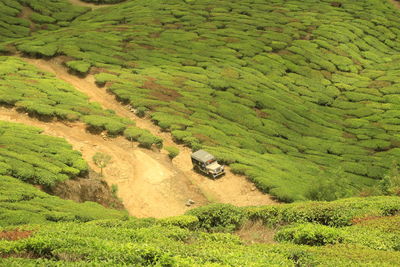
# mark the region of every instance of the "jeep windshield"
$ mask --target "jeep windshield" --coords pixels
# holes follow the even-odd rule
[[[209,165],[213,163],[216,162],[216,159],[213,159],[209,160],[204,164]]]

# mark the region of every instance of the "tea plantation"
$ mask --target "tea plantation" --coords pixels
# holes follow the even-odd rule
[[[214,153],[225,163],[229,163],[235,172],[244,174],[256,183],[258,187],[284,201],[302,200],[308,198],[310,185],[324,181],[332,184],[340,196],[352,196],[382,179],[399,155],[399,139],[398,96],[399,88],[400,12],[388,1],[369,0],[334,3],[330,1],[224,1],[143,1],[127,1],[86,13],[72,21],[68,27],[31,36],[13,41],[10,45],[27,55],[42,57],[64,55],[72,59],[65,63],[73,70],[84,73],[92,70],[99,85],[104,85],[124,103],[130,104],[142,113],[148,113],[152,120],[163,129],[171,132],[175,139],[195,149],[203,147]]]
[[[67,213],[63,208],[72,207],[72,203],[62,200],[54,211],[47,213],[41,210],[39,204],[46,198],[44,193],[26,191],[31,194],[31,200],[19,200],[13,211],[23,213],[25,205],[32,204],[42,211],[35,216],[34,224],[22,226],[14,217],[0,216],[0,254],[3,258],[0,262],[4,267],[9,264],[29,266],[91,266],[95,265],[108,266],[132,265],[139,266],[323,266],[398,266],[400,261],[398,232],[399,216],[390,216],[400,211],[400,202],[398,197],[380,197],[365,199],[348,199],[330,203],[314,202],[305,204],[281,205],[274,207],[242,208],[218,204],[193,210],[187,215],[158,220],[130,218],[115,214],[112,220],[110,212],[87,204],[75,204],[74,212]],[[239,228],[248,220],[263,220],[266,225],[278,231],[274,238],[281,243],[265,244],[247,244],[231,232]],[[2,184],[13,183],[12,178],[2,177]],[[0,202],[5,206],[11,206],[3,196]],[[89,212],[84,215],[79,212],[84,208]],[[368,236],[367,231],[374,234]],[[58,202],[51,197],[54,203]]]
[[[72,146],[63,139],[41,134],[41,129],[14,123],[0,122],[0,226],[15,225],[31,223],[42,223],[50,221],[86,221],[92,219],[100,219],[122,217],[124,213],[112,210],[106,210],[98,204],[88,202],[82,205],[69,201],[62,200],[57,197],[50,196],[29,184],[51,187],[59,182],[79,176],[85,176],[88,170],[87,164],[82,158],[80,152],[72,150]]]
[[[87,174],[88,164],[65,140],[44,135],[40,129],[19,124],[0,122],[0,266],[400,266],[400,177],[398,165],[400,150],[400,10],[387,0],[245,0],[239,1],[217,0],[83,0],[89,3],[110,5],[93,9],[74,5],[68,0],[0,0],[0,105],[48,122],[84,123],[92,134],[105,133],[111,137],[122,135],[144,147],[162,146],[162,140],[110,110],[106,110],[70,85],[27,63],[18,57],[48,58],[63,56],[65,67],[78,76],[94,75],[96,84],[114,94],[121,103],[135,108],[138,116],[149,118],[164,131],[170,132],[177,143],[185,144],[195,150],[204,147],[235,172],[253,181],[258,188],[282,201],[296,203],[257,207],[236,207],[225,204],[214,204],[193,209],[181,216],[161,219],[129,217],[127,212],[105,208],[94,202],[77,203],[50,195],[39,189]],[[176,147],[167,147],[171,158],[177,155]],[[264,233],[270,237],[260,241]],[[398,196],[370,196],[388,194]]]
[[[43,72],[19,59],[14,57],[0,57],[0,104],[10,107],[14,107],[18,110],[29,114],[42,120],[49,120],[56,119],[69,122],[80,121],[86,123],[88,130],[94,133],[105,131],[111,136],[124,135],[130,140],[138,140],[142,146],[149,147],[153,144],[162,147],[162,140],[145,130],[135,127],[133,121],[115,115],[114,111],[102,109],[98,103],[90,102],[85,94],[81,93],[69,84],[58,79],[52,74]]]
[[[0,0],[0,41],[12,40],[12,38],[16,38],[29,36],[33,32],[40,32],[46,30],[55,30],[69,25],[70,21],[87,12],[90,10],[89,8],[74,6],[67,1],[59,1],[25,0]],[[46,48],[51,49],[51,46]]]
[[[80,152],[72,150],[72,146],[63,139],[48,136],[40,134],[41,129],[25,126],[21,124],[9,123],[0,121],[0,175],[11,176],[25,182],[39,185],[50,186],[67,179],[85,175],[88,170],[88,166],[81,156]]]

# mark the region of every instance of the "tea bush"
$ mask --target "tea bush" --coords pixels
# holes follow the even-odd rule
[[[0,41],[30,36],[31,32],[49,29],[57,29],[61,26],[68,26],[73,19],[89,11],[91,9],[84,7],[74,6],[69,3],[69,1],[63,0],[56,2],[48,0],[31,0],[33,1],[21,0],[14,1],[6,0],[0,0]]]
[[[0,82],[0,104],[15,107],[19,110],[27,113],[40,119],[49,120],[55,119],[71,121],[75,121],[80,120],[86,123],[89,129],[93,132],[107,131],[108,134],[113,136],[122,134],[127,127],[134,127],[134,122],[128,119],[116,116],[114,112],[110,110],[105,110],[97,103],[89,101],[87,96],[81,93],[67,83],[59,80],[53,75],[49,73],[44,73],[33,66],[19,59],[11,57],[0,57],[0,62],[4,63],[0,69],[0,75],[3,79]],[[148,146],[149,142],[162,146],[162,140],[146,131],[146,139],[142,141]]]
[[[165,147],[165,151],[166,149],[168,153],[168,156],[172,159],[179,155],[179,149],[175,147]]]
[[[14,177],[26,182],[50,187],[61,181],[81,175],[85,175],[88,170],[87,163],[83,160],[80,152],[72,150],[72,146],[62,139],[39,134],[43,130],[36,128],[30,127],[19,124],[3,122],[0,121],[0,166],[1,164],[0,174]]]
[[[80,74],[84,74],[88,73],[89,70],[91,66],[89,63],[82,61],[68,61],[67,63],[66,61],[66,66],[67,66],[72,70],[78,72]]]
[[[398,44],[400,34],[396,27],[399,22],[399,13],[389,2],[379,3],[373,0],[363,0],[357,6],[349,0],[341,1],[339,8],[327,1],[316,2],[311,0],[304,1],[260,3],[245,1],[241,6],[224,0],[213,3],[207,0],[195,1],[174,1],[165,2],[130,1],[85,13],[57,30],[47,30],[13,43],[18,50],[37,56],[60,54],[67,56],[69,61],[85,63],[83,70],[90,65],[99,85],[104,85],[124,103],[132,105],[141,116],[148,115],[162,130],[171,131],[178,141],[195,149],[202,147],[215,151],[224,161],[249,166],[241,171],[261,189],[284,201],[304,200],[316,180],[324,179],[329,184],[335,182],[334,172],[338,167],[344,170],[342,185],[334,188],[333,198],[356,195],[365,187],[372,187],[388,173],[393,156],[390,152],[399,145],[391,140],[399,133],[398,120],[392,112],[396,110],[399,102],[397,98]],[[152,138],[142,137],[143,146],[148,146]],[[42,114],[52,113],[46,105],[41,107]],[[270,156],[278,154],[275,160]]]
[[[199,219],[198,226],[200,228],[212,232],[230,232],[234,230],[238,229],[243,222],[244,218],[244,213],[238,208],[231,205],[225,204],[211,204],[211,205],[198,208],[191,210],[186,214],[190,215],[195,216]]]
[[[296,237],[302,237],[301,242],[320,246],[297,245],[286,242],[279,244],[245,244],[238,236],[227,233],[216,232],[219,224],[219,229],[223,231],[236,228],[244,222],[243,214],[248,208],[234,208],[228,205],[213,205],[209,207],[201,207],[195,215],[187,215],[162,219],[123,217],[123,213],[105,209],[97,205],[89,208],[88,203],[79,204],[49,196],[28,185],[13,179],[22,185],[12,184],[16,188],[20,188],[22,192],[37,192],[47,202],[48,218],[61,218],[57,223],[41,219],[42,209],[31,218],[36,225],[22,225],[17,221],[0,216],[0,221],[2,237],[9,233],[26,233],[29,237],[11,241],[0,237],[0,255],[5,258],[1,263],[31,265],[36,264],[74,266],[93,264],[123,265],[130,264],[141,266],[157,265],[216,266],[240,266],[259,265],[288,266],[304,264],[336,266],[367,265],[397,266],[400,258],[399,252],[395,250],[396,238],[387,242],[383,240],[393,230],[392,239],[398,231],[397,223],[398,217],[386,216],[370,219],[375,205],[384,202],[392,202],[394,198],[386,197],[373,198],[364,200],[364,219],[353,217],[353,226],[337,228],[312,223],[285,227],[276,235],[286,240],[293,230],[299,233]],[[323,214],[330,211],[326,207],[337,203],[312,202],[303,204],[311,207]],[[208,229],[215,233],[196,231],[197,227],[203,228],[207,218],[217,224]],[[346,199],[347,206],[358,206],[360,199]],[[78,215],[82,207],[91,213],[84,217]],[[22,259],[18,255],[35,255],[35,257]],[[278,209],[286,209],[288,205],[283,204],[274,207]],[[0,190],[8,178],[0,180]],[[25,205],[33,200],[21,200]],[[65,207],[74,208],[69,214]],[[367,230],[374,234],[366,237]],[[5,202],[0,197],[0,207]],[[58,213],[51,209],[58,207]],[[321,243],[334,243],[327,246]],[[378,244],[387,244],[386,248]],[[13,193],[8,191],[7,196]],[[53,203],[59,204],[53,207]]]
[[[342,227],[352,225],[352,220],[359,218],[365,218],[377,216],[388,216],[396,214],[400,211],[400,202],[398,197],[370,197],[368,198],[353,198],[338,200],[331,202],[309,202],[289,204],[281,206],[269,206],[263,207],[245,208],[248,217],[252,220],[262,220],[266,225],[274,226],[291,223],[315,223],[335,227]]]
[[[399,12],[387,1],[300,1],[210,1],[130,1],[92,11],[88,8],[73,6],[65,0],[53,1],[0,0],[0,52],[11,54],[16,50],[35,57],[65,56],[67,68],[81,75],[89,71],[94,72],[97,83],[116,95],[119,100],[136,108],[141,116],[148,116],[165,131],[170,131],[175,139],[195,149],[206,148],[238,173],[245,175],[261,189],[274,195],[277,199],[288,202],[309,199],[333,199],[359,194],[360,190],[374,189],[392,168],[392,163],[399,155],[399,96]],[[397,266],[400,261],[398,231],[399,197],[354,198],[330,202],[313,202],[274,206],[237,208],[221,204],[192,210],[185,216],[160,220],[128,218],[124,212],[107,210],[94,203],[79,204],[52,197],[18,180],[47,184],[79,175],[85,168],[74,161],[79,156],[58,142],[48,140],[37,132],[17,127],[12,136],[0,136],[3,143],[0,149],[0,253],[2,265],[57,265],[70,266],[102,265],[263,266]],[[16,59],[3,57],[0,61],[0,103],[46,120],[56,119],[74,121],[86,119],[95,130],[124,135],[130,140],[137,140],[144,146],[161,145],[160,139],[90,102],[66,84]],[[269,227],[287,226],[284,240],[321,245],[315,246],[289,244],[244,244],[238,237],[229,233],[243,226],[246,219],[260,220]],[[28,238],[7,241],[7,231],[28,231]],[[47,144],[58,148],[55,152]]]
[[[127,128],[126,128],[124,132],[123,133],[126,138],[131,141],[137,141],[143,147],[147,148],[151,148],[153,146],[151,145],[155,145],[159,148],[162,148],[163,144],[163,140],[160,138],[151,134],[148,130],[141,129],[136,127],[131,126]]]
[[[107,209],[98,204],[93,202],[77,203],[70,200],[63,200],[57,197],[51,196],[38,189],[15,178],[7,176],[0,176],[0,227],[16,226],[30,224],[41,224],[45,225],[54,222],[85,222],[97,219],[104,219],[117,218],[122,219],[127,213],[115,210]],[[4,248],[5,241],[0,238],[1,243],[0,247]]]
[[[278,231],[274,238],[278,241],[282,242],[286,241],[301,245],[321,246],[329,244],[334,244],[342,242],[343,238],[338,230],[330,227],[316,224],[303,224],[292,226],[286,227]]]

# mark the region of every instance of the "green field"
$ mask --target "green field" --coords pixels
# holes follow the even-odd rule
[[[135,123],[128,119],[117,116],[113,110],[105,110],[97,103],[89,101],[87,96],[65,82],[58,79],[53,75],[39,70],[35,67],[26,63],[20,59],[12,57],[0,57],[0,78],[0,104],[9,107],[14,107],[18,110],[26,113],[39,119],[47,121],[55,119],[72,122],[79,121],[86,123],[87,127],[90,132],[97,133],[104,131],[111,136],[123,135],[130,140],[135,140],[145,147],[150,147],[154,144],[162,148],[162,140],[145,130],[135,127]]]
[[[47,136],[40,129],[16,123],[0,122],[0,266],[333,266],[400,266],[400,177],[398,164],[400,152],[400,10],[387,0],[303,0],[247,0],[239,1],[217,0],[87,0],[83,2],[111,5],[94,9],[72,5],[68,0],[0,0],[0,105],[46,122],[84,123],[92,134],[106,133],[109,137],[122,136],[147,148],[162,147],[162,139],[136,126],[134,122],[103,108],[65,82],[25,62],[21,57],[49,59],[61,55],[72,74],[82,77],[93,75],[98,86],[114,94],[123,105],[132,105],[138,116],[150,119],[164,131],[170,132],[176,142],[195,149],[203,148],[213,153],[234,172],[253,181],[258,188],[281,201],[296,203],[257,207],[236,207],[225,204],[215,204],[194,209],[181,216],[161,219],[129,217],[127,212],[105,208],[94,202],[77,203],[49,195],[38,188],[51,188],[59,182],[85,176],[89,165],[64,139]],[[166,150],[172,160],[181,150],[169,145]]]
[[[58,197],[50,196],[29,184],[50,188],[59,182],[78,177],[85,177],[88,171],[87,163],[83,160],[80,152],[73,150],[71,145],[63,139],[41,134],[41,129],[14,123],[0,122],[0,226],[45,223],[51,221],[84,221],[120,217],[124,216],[124,212],[103,209],[98,203],[86,203],[82,205],[69,201],[62,200]]]
[[[37,128],[25,126],[22,124],[9,123],[0,121],[0,175],[11,176],[27,183],[51,187],[57,183],[72,178],[79,176],[83,176],[87,173],[88,169],[87,163],[82,158],[80,152],[72,150],[72,146],[63,139],[48,136],[40,134],[42,130]]]
[[[71,5],[68,1],[18,0],[0,0],[0,41],[12,40],[13,38],[17,38],[29,36],[33,32],[39,32],[58,29],[62,27],[68,26],[71,21],[81,15],[89,11],[91,8],[80,7]]]
[[[91,266],[96,265],[119,266],[124,265],[147,266],[347,266],[355,264],[359,266],[398,266],[400,259],[399,251],[400,240],[398,236],[400,216],[389,216],[400,211],[399,198],[382,197],[366,199],[350,199],[329,203],[312,203],[260,208],[236,208],[232,206],[219,204],[191,211],[189,215],[158,220],[150,219],[121,218],[93,220],[97,216],[86,214],[86,218],[71,222],[70,218],[79,214],[79,210],[72,214],[53,212],[52,222],[35,221],[35,225],[17,226],[19,222],[0,215],[1,232],[4,236],[28,234],[29,238],[14,240],[0,239],[0,256],[6,257],[1,262],[4,266],[11,264],[50,266]],[[266,223],[265,230],[277,231],[275,238],[283,243],[267,244],[246,244],[230,232],[241,227],[244,222],[249,220],[262,220]],[[83,204],[74,204],[80,208],[84,208],[91,212],[96,208]],[[290,237],[294,230],[297,238]],[[367,236],[368,231],[375,234]]]
[[[400,22],[400,12],[387,1],[341,1],[341,8],[328,1],[249,1],[175,1],[165,3],[158,1],[131,1],[89,12],[72,21],[68,27],[36,34],[12,42],[16,49],[27,55],[42,57],[65,55],[71,60],[65,63],[73,70],[85,73],[91,68],[99,85],[104,85],[124,103],[130,104],[147,115],[163,129],[171,132],[175,139],[195,149],[203,147],[214,153],[236,172],[245,174],[261,189],[284,201],[304,200],[308,198],[310,186],[323,181],[333,184],[342,197],[355,195],[382,179],[399,155],[399,93],[400,32],[397,27]]]

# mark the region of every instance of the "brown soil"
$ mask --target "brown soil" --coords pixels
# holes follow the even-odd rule
[[[34,12],[31,8],[27,7],[23,7],[20,14],[17,16],[20,18],[28,19],[29,21],[29,16]]]
[[[27,7],[23,7],[20,14],[19,13],[18,17],[21,18],[28,20],[30,24],[30,28],[31,30],[35,30],[35,28],[36,28],[34,23],[30,20],[30,15],[34,12],[31,8]]]
[[[103,7],[110,6],[108,5],[101,4],[97,5],[92,3],[88,3],[78,0],[69,0],[69,2],[73,5],[88,7],[89,7],[93,9],[97,9]]]
[[[383,216],[366,216],[368,217],[364,217],[356,218],[352,219],[351,222],[353,225],[358,224],[362,224],[366,222],[377,220],[381,219]]]
[[[248,244],[261,243],[266,243],[270,244],[275,243],[274,236],[276,232],[276,230],[267,227],[263,225],[262,221],[248,221],[234,234],[238,235],[244,242]]]
[[[166,217],[184,213],[188,209],[185,205],[186,200],[190,198],[196,201],[198,205],[204,204],[208,201],[186,180],[184,175],[180,175],[174,168],[166,155],[139,148],[136,144],[132,144],[127,140],[121,137],[108,140],[104,140],[100,135],[93,135],[87,132],[85,125],[81,123],[67,124],[60,122],[42,122],[28,116],[9,109],[0,108],[0,119],[5,121],[18,122],[42,128],[45,134],[65,138],[76,150],[81,151],[84,158],[92,169],[99,172],[99,168],[93,163],[92,158],[96,152],[101,152],[112,156],[112,160],[104,170],[104,178],[110,187],[114,184],[118,186],[117,196],[122,199],[125,207],[131,215],[139,217]]]
[[[164,150],[160,153],[139,148],[122,137],[106,140],[100,136],[87,133],[83,124],[77,123],[68,126],[60,122],[44,123],[10,110],[0,109],[0,119],[25,123],[38,126],[44,129],[46,134],[59,136],[68,140],[76,149],[81,151],[84,157],[89,163],[92,169],[98,171],[97,167],[93,164],[91,158],[98,151],[112,155],[112,161],[104,171],[105,179],[110,186],[114,184],[118,185],[118,195],[123,201],[124,205],[131,215],[142,217],[165,217],[181,214],[190,209],[184,205],[188,199],[193,199],[196,203],[191,208],[211,202],[228,203],[238,206],[264,205],[277,204],[269,195],[263,194],[250,182],[245,177],[235,175],[227,168],[227,174],[220,179],[212,180],[193,171],[190,157],[191,149],[174,143],[170,134],[162,131],[149,120],[144,118],[139,118],[130,111],[129,107],[121,105],[115,98],[104,89],[96,86],[92,75],[82,78],[71,75],[62,64],[63,59],[59,57],[47,61],[40,59],[23,59],[43,70],[53,73],[59,78],[69,83],[82,92],[88,95],[91,101],[99,102],[104,108],[113,110],[120,116],[134,120],[137,126],[148,130],[159,137],[163,138],[165,146],[174,146],[180,148],[180,154],[171,161]]]
[[[25,239],[31,236],[32,232],[33,231],[22,231],[18,229],[14,229],[16,230],[8,231],[1,231],[0,234],[0,240],[17,241],[15,240]]]
[[[400,1],[396,0],[389,0],[395,7],[400,8]]]
[[[109,185],[95,172],[91,171],[89,177],[90,178],[80,178],[68,180],[60,183],[46,191],[49,193],[60,197],[64,199],[72,200],[78,202],[92,201],[100,204],[107,208],[124,209],[123,203],[115,196],[111,192]]]

